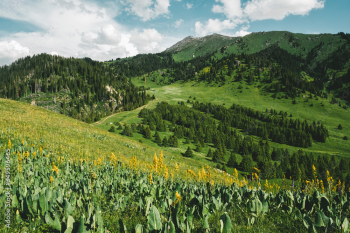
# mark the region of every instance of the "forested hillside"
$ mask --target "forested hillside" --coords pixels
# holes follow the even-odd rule
[[[93,61],[88,58],[83,59],[67,58],[45,54],[42,54],[31,57],[21,58],[9,66],[4,66],[0,68],[0,97],[16,100],[21,100],[31,103],[31,101],[36,100],[36,104],[72,117],[78,119],[88,122],[96,121],[105,116],[110,114],[118,109],[131,110],[143,105],[147,103],[150,97],[146,95],[146,91],[136,87],[123,75],[118,75],[114,70],[100,62]]]

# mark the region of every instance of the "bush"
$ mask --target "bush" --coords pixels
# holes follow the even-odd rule
[[[339,131],[340,130],[342,130],[342,127],[340,123],[338,126]]]
[[[115,127],[114,126],[110,126],[112,127],[107,131],[111,132],[115,132]]]
[[[347,136],[345,136],[344,135],[343,140],[348,140]]]
[[[222,168],[220,164],[218,164],[217,163],[216,168],[221,170]]]
[[[139,139],[139,142],[142,143],[143,143],[142,139]]]

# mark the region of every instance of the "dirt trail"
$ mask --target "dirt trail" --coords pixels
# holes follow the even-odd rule
[[[101,121],[93,123],[94,124],[101,124],[109,118],[121,113],[123,112],[119,112],[114,114],[113,114],[105,118]],[[153,103],[157,100],[159,99],[157,98],[155,99],[147,104],[148,105],[145,105],[131,111],[140,110],[148,106],[152,103]]]

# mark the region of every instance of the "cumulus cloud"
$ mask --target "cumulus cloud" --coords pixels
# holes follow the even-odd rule
[[[315,9],[319,9],[324,7],[325,0],[295,0],[291,1],[281,0],[249,0],[242,5],[241,0],[217,0],[215,1],[221,3],[221,5],[213,5],[212,12],[215,13],[222,13],[229,19],[246,18],[252,21],[269,19],[280,20],[291,14],[294,15],[307,15],[311,10]]]
[[[139,54],[140,53],[146,53],[159,52],[165,49],[159,45],[159,42],[163,40],[162,36],[157,30],[153,28],[154,29],[143,29],[142,33],[137,30],[134,30],[130,38],[130,42],[134,44],[138,49]]]
[[[154,0],[156,1],[150,0],[141,0],[143,1],[135,0],[126,0],[128,7],[125,9],[129,12],[132,13],[141,18],[142,21],[146,21],[157,18],[158,16],[163,15],[168,15],[170,12],[168,8],[169,8],[170,4],[169,0]]]
[[[175,21],[173,25],[174,28],[178,28],[183,22],[183,19],[178,19],[180,20]]]
[[[277,0],[253,0],[248,2],[247,2],[244,8],[244,12],[252,21],[269,19],[280,20],[284,19],[287,15],[307,15],[311,10],[323,8],[325,1],[321,0],[295,0],[291,1]]]
[[[197,36],[204,36],[209,34],[222,32],[222,31],[230,29],[233,29],[238,25],[233,22],[229,20],[225,20],[221,21],[218,19],[210,19],[204,24],[200,23],[202,22],[197,21],[195,24],[195,32]]]
[[[14,40],[9,41],[11,42],[5,41],[0,42],[0,65],[7,64],[9,64],[19,57],[23,57],[29,55],[30,50],[28,50],[30,49],[21,45],[21,44]]]
[[[238,25],[245,23],[249,23],[253,21],[270,19],[281,20],[290,15],[307,15],[311,11],[315,9],[320,9],[324,7],[325,0],[294,0],[290,1],[284,0],[249,0],[242,4],[242,0],[214,0],[219,4],[214,4],[212,8],[213,13],[223,14],[226,16],[227,20],[222,21],[210,19],[203,24],[200,22],[196,22],[195,29],[197,35],[206,35],[215,32],[223,32],[229,29],[233,29]],[[249,26],[244,27],[232,35],[243,35],[250,32],[247,31]]]
[[[191,9],[193,6],[193,4],[187,3],[186,4],[187,9]]]
[[[89,57],[95,60],[104,61],[119,57],[133,56],[139,53],[152,53],[164,50],[163,45],[169,41],[164,41],[162,36],[155,28],[147,28],[143,30],[135,30],[129,29],[118,23],[117,15],[120,14],[120,10],[117,6],[105,3],[101,6],[89,1],[75,0],[57,0],[41,1],[37,0],[27,1],[20,1],[18,5],[11,12],[7,10],[7,7],[12,5],[10,0],[2,0],[0,3],[0,8],[5,10],[0,12],[0,17],[30,22],[43,30],[39,32],[21,32],[5,35],[1,37],[0,55],[0,65],[8,64],[21,57],[29,55],[44,53],[59,54],[60,56]],[[168,1],[159,0],[151,7],[155,13],[149,14],[153,17],[160,12],[166,12],[167,4]],[[12,13],[5,15],[5,13]]]

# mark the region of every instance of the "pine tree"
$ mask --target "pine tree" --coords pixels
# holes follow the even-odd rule
[[[160,137],[158,131],[156,131],[154,136],[155,138],[155,143],[160,144],[162,143],[160,142],[162,142]]]
[[[208,159],[209,158],[212,158],[213,156],[213,154],[211,148],[209,148],[209,150],[207,154]]]
[[[146,139],[151,139],[152,138],[151,131],[149,126],[147,126],[147,128],[145,130],[145,135],[144,135]]]
[[[112,125],[110,129],[107,131],[111,132],[115,132],[115,127]]]
[[[173,147],[177,148],[178,146],[178,141],[177,136],[174,136],[173,139]]]
[[[227,164],[228,167],[236,168],[238,164],[237,161],[237,159],[235,153],[232,152]]]
[[[224,158],[222,153],[221,153],[219,149],[216,149],[213,155],[212,161],[215,162],[219,162],[217,163],[224,162]]]
[[[342,127],[340,123],[338,126],[339,131],[340,130],[342,130]]]
[[[168,145],[168,141],[166,136],[165,135],[162,141],[162,145],[163,147],[167,147]],[[170,142],[170,137],[169,140]]]
[[[239,165],[240,170],[247,172],[251,172],[253,168],[253,160],[251,156],[252,155],[245,155],[243,158],[243,159]]]
[[[187,157],[193,157],[194,156],[193,153],[192,149],[188,146],[187,150],[186,151],[184,156]]]
[[[201,148],[202,150],[201,146],[201,145],[202,144],[198,143],[196,148],[196,152],[201,152]]]

